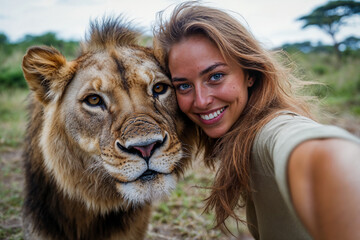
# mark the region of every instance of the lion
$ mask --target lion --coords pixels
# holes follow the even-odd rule
[[[157,61],[152,48],[144,47],[137,44],[137,39],[142,34],[121,18],[105,18],[91,22],[89,33],[81,44],[79,57],[69,62],[55,47],[37,46],[28,49],[22,64],[23,72],[30,90],[29,119],[24,148],[25,186],[23,210],[24,239],[144,239],[151,214],[151,202],[167,196],[175,187],[177,181],[189,164],[191,157],[191,133],[188,129],[191,123],[186,120],[177,105],[175,93],[168,75]]]

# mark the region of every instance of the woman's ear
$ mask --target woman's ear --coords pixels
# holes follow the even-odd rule
[[[254,78],[249,76],[248,74],[247,79],[247,85],[248,87],[252,87],[254,83]]]

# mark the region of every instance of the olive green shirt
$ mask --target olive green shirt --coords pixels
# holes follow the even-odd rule
[[[249,230],[256,239],[266,240],[297,239],[305,240],[311,238],[309,234],[300,221],[294,209],[290,196],[287,179],[287,165],[288,159],[292,151],[297,145],[306,140],[324,138],[341,138],[356,142],[360,144],[360,139],[352,135],[343,129],[333,126],[320,124],[310,119],[295,114],[290,112],[281,112],[279,115],[266,124],[257,135],[255,139],[252,151],[251,180],[252,187],[254,191],[251,197],[247,202],[246,211]]]

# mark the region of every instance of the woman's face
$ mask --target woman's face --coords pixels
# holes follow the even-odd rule
[[[233,62],[225,61],[216,45],[203,35],[193,35],[172,46],[169,55],[169,67],[173,84],[175,88],[178,102],[180,109],[193,121],[200,126],[209,137],[216,138],[223,136],[227,132],[240,116],[247,103],[248,97],[248,87],[252,86],[253,81],[245,77],[243,70]]]

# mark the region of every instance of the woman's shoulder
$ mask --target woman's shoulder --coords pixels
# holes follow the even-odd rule
[[[280,138],[285,139],[293,138],[298,139],[298,141],[309,139],[322,138],[344,138],[358,142],[360,139],[353,135],[346,130],[342,128],[332,125],[328,125],[320,123],[307,117],[301,115],[294,112],[288,111],[279,111],[273,115],[273,118],[264,125],[257,135],[256,139],[276,139]]]
[[[279,111],[275,113],[274,113],[272,118],[266,123],[262,129],[262,130],[266,130],[273,129],[279,127],[289,127],[293,125],[304,124],[308,126],[312,125],[313,126],[319,125],[319,123],[315,121],[310,118],[304,116],[294,112],[288,111]]]
[[[304,141],[316,139],[325,139],[332,138],[343,139],[358,143],[360,144],[360,139],[342,128],[335,126],[322,124],[311,119],[296,113],[288,111],[283,111],[275,113],[273,118],[264,125],[257,134],[254,140],[252,152],[261,159],[265,154],[271,159],[282,159],[282,161],[286,162],[290,153],[291,153],[294,148]]]

